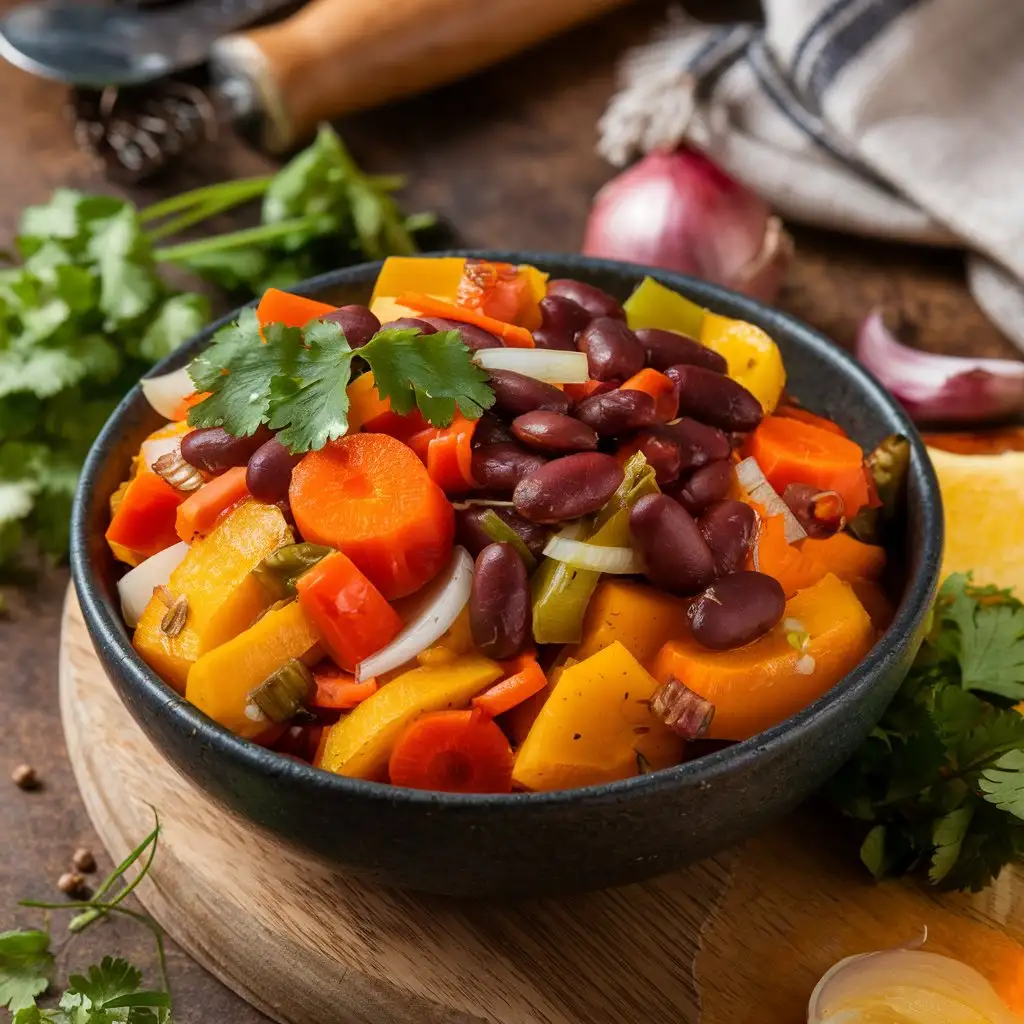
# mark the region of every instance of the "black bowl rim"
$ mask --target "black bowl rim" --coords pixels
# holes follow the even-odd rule
[[[88,557],[88,494],[105,457],[105,449],[117,434],[120,417],[142,394],[137,383],[115,409],[94,442],[84,464],[72,511],[70,568],[84,617],[95,642],[114,650],[127,683],[151,714],[177,716],[181,725],[222,756],[239,761],[241,766],[287,786],[311,787],[326,796],[355,797],[372,802],[481,810],[552,806],[580,801],[598,807],[631,795],[652,795],[679,787],[706,787],[727,773],[752,767],[754,762],[798,743],[820,720],[841,717],[846,706],[870,690],[888,662],[893,662],[923,623],[938,584],[943,542],[943,519],[937,478],[914,424],[873,375],[821,333],[784,312],[720,286],[685,275],[641,265],[564,253],[468,249],[422,253],[431,257],[472,257],[542,266],[549,261],[569,262],[584,273],[602,271],[619,275],[650,276],[708,306],[725,303],[735,311],[731,315],[756,321],[767,318],[824,358],[834,363],[877,403],[885,407],[912,445],[911,474],[921,486],[922,548],[891,625],[853,672],[798,714],[749,739],[676,766],[609,783],[564,790],[488,795],[414,790],[333,774],[281,755],[234,735],[173,692],[141,659],[122,633],[120,611],[103,597]],[[307,296],[329,287],[362,281],[381,267],[381,260],[338,269],[300,282],[288,290]],[[237,309],[208,326],[152,369],[151,376],[169,372],[186,363],[185,354],[239,314]]]

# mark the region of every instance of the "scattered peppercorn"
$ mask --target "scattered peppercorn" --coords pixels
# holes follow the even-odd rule
[[[91,851],[84,847],[77,848],[72,857],[72,865],[76,872],[89,874],[95,872],[97,867],[95,859]]]
[[[83,896],[86,890],[86,881],[84,876],[78,872],[66,872],[58,879],[57,886],[60,891],[69,896]]]
[[[11,774],[12,782],[22,790],[30,790],[38,788],[40,784],[37,774],[34,768],[27,764],[19,764],[13,770]]]

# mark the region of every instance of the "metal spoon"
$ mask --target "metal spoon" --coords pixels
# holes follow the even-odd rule
[[[97,6],[77,0],[49,0],[23,5],[0,18],[0,56],[26,71],[70,84],[97,88],[142,84],[205,62],[215,40],[279,9],[294,4],[294,0],[191,0],[160,7]]]

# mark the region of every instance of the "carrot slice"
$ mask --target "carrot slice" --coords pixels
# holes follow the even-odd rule
[[[333,710],[351,710],[364,700],[376,693],[379,687],[375,678],[356,683],[354,676],[349,674],[340,674],[314,673],[316,688],[311,704],[318,708]]]
[[[359,662],[390,642],[402,628],[402,620],[380,593],[343,552],[338,551],[324,558],[299,578],[296,585],[299,604],[321,636],[326,648],[340,667],[347,671],[353,671]]]
[[[592,379],[583,383],[577,384],[567,384],[563,385],[563,389],[566,395],[574,402],[579,402],[588,397],[603,390],[610,390],[606,382]]]
[[[852,517],[870,498],[864,472],[863,451],[854,441],[831,432],[795,419],[772,415],[765,418],[749,438],[744,449],[744,454],[755,458],[770,484],[780,495],[790,483],[806,483],[823,490],[834,490],[843,497],[847,517]]]
[[[479,711],[442,711],[424,714],[404,731],[394,746],[389,763],[391,784],[408,788],[467,793],[508,793],[511,788],[513,754],[504,734],[491,718]]]
[[[518,266],[506,263],[467,258],[456,294],[456,301],[459,306],[477,311],[499,321],[524,327],[532,331],[540,326],[542,318],[538,303],[545,296],[547,275],[528,265]]]
[[[506,712],[539,693],[547,684],[547,678],[534,656],[524,659],[518,670],[473,699],[473,705],[494,717]]]
[[[472,474],[472,439],[478,421],[467,419],[459,413],[448,428],[427,428],[409,437],[406,442],[424,463],[432,480],[449,496],[462,495],[479,486]]]
[[[398,298],[398,302],[402,305],[428,315],[446,318],[476,325],[490,332],[502,340],[507,347],[524,348],[534,348],[532,333],[523,327],[497,320],[477,311],[426,295],[414,292],[404,292]]]
[[[176,530],[179,538],[187,543],[191,543],[195,536],[209,533],[222,515],[249,495],[246,483],[246,466],[237,466],[212,479],[190,495],[178,507],[176,517]]]
[[[806,424],[811,425],[843,437],[848,437],[846,431],[833,421],[803,408],[792,404],[781,404],[774,412],[775,416],[797,420]]]
[[[413,593],[431,579],[451,559],[454,531],[454,510],[441,489],[431,480],[424,466],[409,447],[388,435],[363,433],[347,436],[303,457],[294,469],[289,493],[292,512],[304,540],[342,550],[388,601]]]
[[[290,327],[303,327],[312,320],[334,311],[338,307],[269,287],[264,293],[257,307],[257,317],[260,327],[273,323],[280,323]]]
[[[621,390],[638,390],[648,394],[655,399],[658,422],[667,422],[675,418],[678,413],[679,398],[676,384],[664,374],[652,368],[645,368],[621,384]]]
[[[125,487],[105,535],[117,558],[126,553],[145,559],[176,543],[179,539],[175,529],[176,514],[186,497],[148,467],[140,466],[139,472]]]
[[[187,418],[189,410],[194,406],[199,404],[211,395],[211,392],[194,392],[182,399],[171,418],[173,421],[182,422]]]

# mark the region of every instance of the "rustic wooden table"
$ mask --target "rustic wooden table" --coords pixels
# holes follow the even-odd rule
[[[406,197],[409,208],[439,210],[466,245],[566,251],[577,248],[590,197],[611,172],[593,152],[596,120],[613,87],[613,62],[625,45],[641,40],[663,15],[661,1],[634,6],[475,78],[470,87],[456,86],[345,121],[340,127],[360,161],[376,171],[406,171],[412,180]],[[5,667],[0,693],[7,733],[0,764],[0,929],[32,920],[13,906],[18,898],[51,894],[75,846],[92,846],[104,869],[107,864],[74,786],[58,720],[55,677],[59,612],[68,574],[62,567],[43,570],[32,586],[6,589],[12,614],[0,624],[0,663]],[[941,351],[1002,355],[1013,351],[984,320],[964,290],[960,255],[879,244],[797,229],[798,258],[780,304],[848,346],[864,313],[876,303],[900,310],[920,325],[922,345]],[[22,206],[41,201],[57,186],[109,190],[74,146],[62,111],[63,89],[0,64],[0,92],[6,100],[0,142],[0,249],[8,246]],[[264,1020],[180,952],[169,950],[178,1022]],[[196,154],[163,179],[134,193],[138,199],[150,199],[204,181],[264,172],[269,162],[231,138]],[[150,937],[129,922],[109,922],[78,939],[63,967],[78,968],[114,951],[152,968]],[[39,792],[23,793],[5,780],[11,768],[20,761],[34,764],[45,784]],[[710,0],[703,7],[722,11]]]

